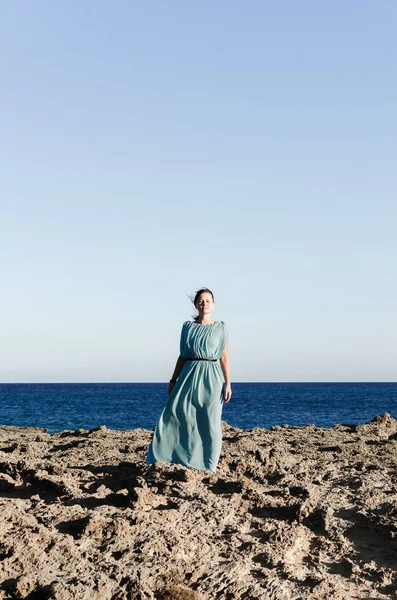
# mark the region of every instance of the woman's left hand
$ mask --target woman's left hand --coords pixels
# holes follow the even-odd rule
[[[223,395],[224,403],[228,403],[231,398],[232,394],[231,386],[230,384],[226,384],[224,388],[224,393]]]

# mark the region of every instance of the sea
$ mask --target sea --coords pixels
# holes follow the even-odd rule
[[[138,428],[153,429],[168,399],[166,383],[1,383],[0,388],[0,425],[9,425],[46,428],[50,434],[65,430],[90,429],[103,425],[113,430],[128,430]],[[232,400],[223,406],[221,418],[231,426],[249,430],[256,427],[265,428],[285,424],[300,426],[311,424],[320,427],[331,427],[336,423],[353,424],[362,424],[386,412],[397,419],[397,383],[244,383],[232,383]]]

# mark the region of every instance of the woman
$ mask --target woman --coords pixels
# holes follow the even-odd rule
[[[180,342],[180,352],[173,375],[168,386],[169,399],[155,427],[154,434],[147,453],[146,463],[151,464],[158,461],[181,464],[191,468],[215,471],[220,457],[222,438],[221,421],[222,405],[230,400],[232,394],[230,381],[226,326],[223,321],[212,321],[211,314],[215,304],[213,293],[207,287],[197,291],[193,303],[198,312],[193,321],[185,321],[182,327]],[[225,386],[222,394],[223,378]]]

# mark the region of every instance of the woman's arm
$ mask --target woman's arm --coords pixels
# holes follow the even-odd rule
[[[224,377],[225,381],[224,398],[224,403],[226,403],[230,400],[232,393],[231,389],[230,376],[229,360],[228,353],[228,337],[227,337],[224,351],[222,356],[220,360],[220,363]]]
[[[168,394],[171,394],[171,392],[176,382],[187,359],[179,355],[179,356],[176,363],[175,369],[168,387]]]

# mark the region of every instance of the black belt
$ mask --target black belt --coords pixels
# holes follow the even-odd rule
[[[187,361],[204,361],[217,362],[218,359],[213,359],[201,358],[196,357],[192,358],[186,358]]]

